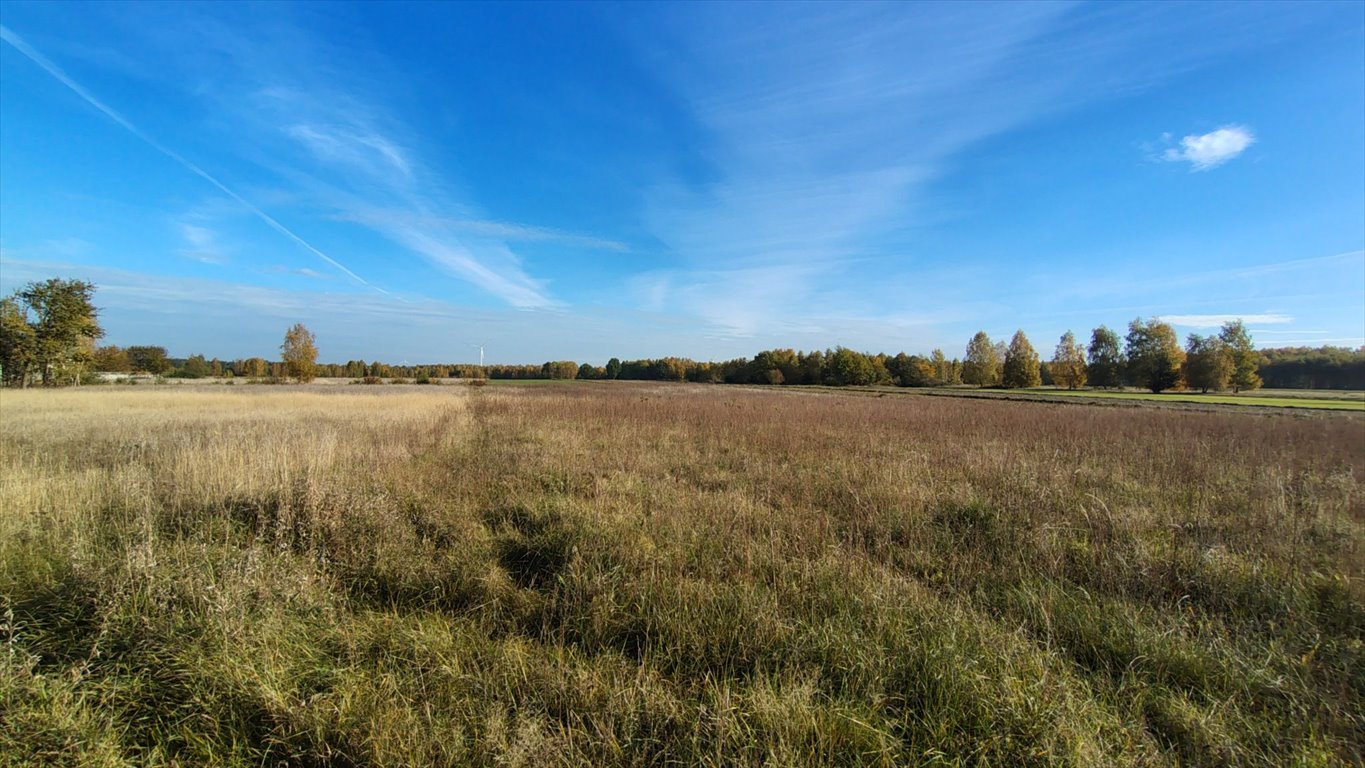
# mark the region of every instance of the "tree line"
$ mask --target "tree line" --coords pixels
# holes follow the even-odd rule
[[[780,385],[894,385],[906,387],[957,386],[1020,388],[1053,385],[1071,389],[1139,387],[1156,392],[1182,388],[1202,391],[1249,390],[1265,385],[1278,388],[1365,389],[1365,347],[1353,350],[1341,347],[1256,349],[1249,331],[1240,320],[1228,322],[1214,335],[1190,334],[1182,348],[1173,327],[1157,318],[1132,320],[1124,337],[1103,325],[1092,330],[1088,344],[1081,344],[1070,330],[1060,337],[1049,360],[1043,360],[1022,329],[1006,343],[979,331],[969,342],[962,357],[949,358],[940,348],[926,356],[859,352],[845,347],[805,352],[788,349],[764,350],[753,357],[706,363],[679,357],[631,360],[611,359],[604,367],[564,360],[532,365],[477,365],[462,363],[400,366],[354,359],[342,364],[317,363],[316,338],[302,323],[287,329],[278,360],[256,357],[227,360],[196,355],[172,359],[163,345],[95,346],[103,334],[92,299],[95,287],[83,281],[54,279],[28,285],[0,301],[0,381],[9,386],[73,384],[96,379],[101,374],[145,374],[177,378],[242,377],[253,380],[310,380],[315,377],[344,378],[367,382],[401,379],[420,383],[450,378],[627,380]]]

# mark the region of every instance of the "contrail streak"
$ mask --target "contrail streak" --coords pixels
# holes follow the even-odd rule
[[[243,206],[271,227],[359,283],[383,294],[390,295],[387,291],[367,281],[296,234],[274,218],[246,200],[209,173],[145,133],[73,80],[61,69],[29,45],[21,37],[4,26],[0,24],[0,38],[43,69],[113,121],[153,148],[172,159],[191,172],[200,177]]]

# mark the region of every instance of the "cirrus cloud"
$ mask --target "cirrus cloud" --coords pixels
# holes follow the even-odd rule
[[[1264,313],[1260,314],[1208,314],[1164,315],[1158,318],[1162,321],[1179,326],[1201,328],[1218,327],[1230,322],[1239,320],[1246,323],[1275,324],[1286,324],[1294,321],[1294,317],[1281,313]]]

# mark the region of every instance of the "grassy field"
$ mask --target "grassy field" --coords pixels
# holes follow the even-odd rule
[[[1294,408],[1320,410],[1365,411],[1365,393],[1294,390],[1257,391],[1245,393],[1218,393],[1172,392],[1154,393],[1138,391],[1070,390],[1049,387],[1030,389],[970,389],[936,390],[937,392],[961,395],[981,394],[995,396],[1028,397],[1037,399],[1060,398],[1077,398],[1099,400],[1125,400],[1158,403],[1188,403],[1195,404],[1249,406],[1268,408]]]
[[[750,388],[589,383],[571,387],[149,387],[0,393],[0,642],[0,763],[20,765],[608,765],[1133,765],[1360,765],[1365,744],[1365,420],[1353,414],[1287,415],[921,397],[874,397]]]

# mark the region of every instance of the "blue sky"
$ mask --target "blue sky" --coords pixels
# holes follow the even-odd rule
[[[472,361],[485,341],[489,363],[678,356],[720,360],[780,346],[960,355],[977,329],[1003,340],[1022,327],[1046,357],[1062,333],[1161,315],[1182,333],[1207,333],[1229,317],[1245,317],[1259,345],[1365,345],[1365,4],[1359,3],[446,4],[71,4],[2,2],[0,14],[0,289],[56,275],[95,281],[108,344],[164,344],[173,355],[275,356],[286,326],[302,321],[316,332],[323,360]]]

